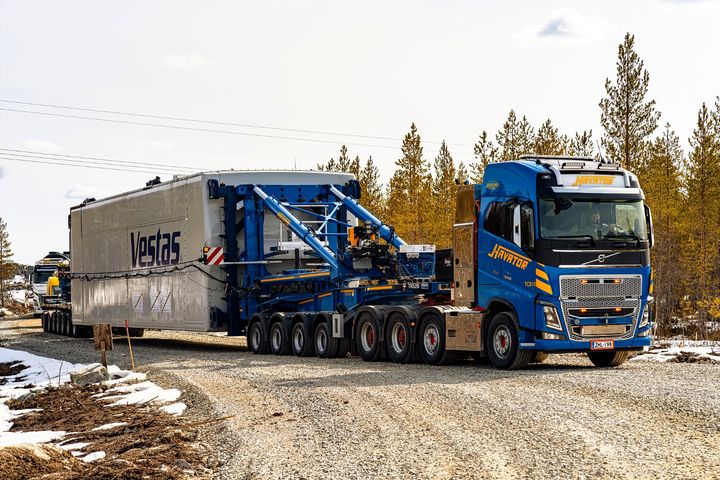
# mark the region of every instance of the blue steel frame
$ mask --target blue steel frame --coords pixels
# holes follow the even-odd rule
[[[382,238],[396,248],[405,243],[395,232],[362,206],[353,197],[359,193],[359,184],[354,180],[345,185],[250,185],[228,186],[211,179],[207,184],[210,198],[223,200],[225,262],[239,262],[245,265],[244,275],[240,276],[237,264],[225,264],[228,335],[245,335],[249,317],[258,312],[306,312],[335,311],[342,303],[348,310],[366,303],[408,303],[419,293],[439,293],[441,286],[437,283],[426,283],[414,291],[388,281],[379,271],[372,270],[358,274],[353,268],[353,259],[346,251],[347,245],[348,211],[361,220],[376,225]],[[271,276],[262,262],[271,258],[274,254],[264,252],[264,216],[267,209],[312,249],[314,254],[327,266],[322,268],[294,270]],[[292,211],[299,211],[322,220],[321,227],[314,229],[293,215]],[[303,284],[305,292],[282,293],[282,287],[289,284]],[[358,278],[375,280],[370,284],[348,286],[349,280]],[[239,232],[243,235],[245,250],[239,252],[237,238]],[[324,208],[324,215],[310,209]],[[237,211],[243,212],[238,220]]]

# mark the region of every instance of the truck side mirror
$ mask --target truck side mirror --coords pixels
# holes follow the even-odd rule
[[[534,251],[534,221],[533,210],[530,204],[526,203],[514,205],[513,212],[513,242],[524,251],[528,253]]]
[[[648,232],[648,236],[650,248],[654,247],[654,232],[650,207],[646,204],[643,204]]]
[[[520,207],[519,203],[513,207],[513,242],[518,246],[522,248],[521,223],[521,216]]]

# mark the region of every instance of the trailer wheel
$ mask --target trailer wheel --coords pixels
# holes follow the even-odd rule
[[[369,312],[363,312],[360,316],[358,320],[356,332],[356,346],[359,356],[365,361],[375,361],[379,360],[381,355],[380,338],[380,329],[378,317]]]
[[[339,345],[338,339],[332,337],[330,327],[328,321],[321,321],[316,327],[314,335],[314,344],[316,355],[320,358],[331,358],[336,357]]]
[[[351,341],[349,337],[338,338],[338,350],[336,356],[338,358],[346,358],[350,350],[350,343]]]
[[[43,312],[41,316],[41,324],[43,332],[47,332],[47,316],[45,312]]]
[[[616,350],[614,351],[593,351],[587,352],[588,357],[593,364],[598,367],[615,367],[624,363],[629,357],[629,350]]]
[[[287,355],[290,351],[290,346],[285,337],[282,325],[280,321],[277,321],[271,325],[269,335],[270,351],[276,355]]]
[[[386,332],[386,340],[388,356],[394,363],[406,363],[411,358],[412,346],[409,320],[401,313],[393,313],[390,317],[387,323]]]
[[[58,324],[56,312],[50,312],[49,315],[49,320],[50,330],[49,328],[50,333],[56,334],[58,331],[58,327],[57,329]]]
[[[291,346],[294,354],[299,357],[307,357],[313,355],[313,341],[311,340],[304,322],[300,321],[293,326],[291,334]]]
[[[495,368],[502,369],[516,369],[525,368],[533,355],[533,350],[519,350],[519,338],[516,326],[512,316],[504,311],[494,316],[491,321],[488,332],[487,345],[487,349],[491,363]]]
[[[434,313],[430,313],[424,319],[421,324],[419,341],[421,357],[426,364],[433,365],[442,365],[448,363],[453,357],[446,351],[445,344],[445,327],[444,322],[438,314]]]
[[[247,340],[248,346],[251,351],[256,354],[263,354],[268,353],[269,348],[266,341],[262,326],[262,323],[258,321],[251,325],[247,336]]]

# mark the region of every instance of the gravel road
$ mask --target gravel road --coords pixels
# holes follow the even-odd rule
[[[651,364],[630,362],[617,369],[596,369],[582,356],[551,356],[545,363],[518,372],[503,372],[467,363],[443,367],[364,362],[356,358],[327,360],[252,355],[246,351],[244,339],[198,334],[149,331],[144,338],[132,341],[139,368],[188,390],[191,410],[202,416],[236,415],[225,422],[208,427],[207,441],[216,447],[223,464],[217,473],[219,478],[720,478],[720,366],[700,364]],[[40,333],[36,322],[1,321],[0,343],[4,346],[77,362],[97,361],[92,342]],[[123,367],[130,366],[125,339],[117,339],[109,360]]]

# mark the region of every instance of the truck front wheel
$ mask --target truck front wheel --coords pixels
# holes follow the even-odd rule
[[[509,313],[501,312],[494,316],[490,323],[487,340],[487,349],[490,360],[493,366],[499,369],[520,369],[526,367],[530,361],[533,354],[532,350],[519,350],[519,338],[516,325],[513,318]]]
[[[593,351],[587,352],[588,357],[593,364],[598,367],[615,367],[624,363],[629,357],[629,351],[625,350],[616,350],[614,351]]]

